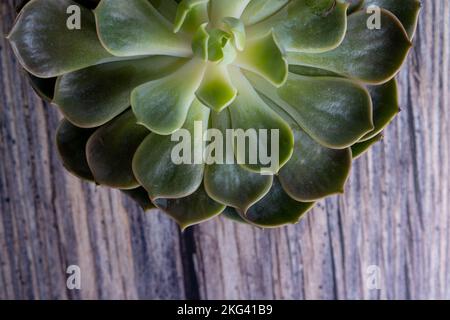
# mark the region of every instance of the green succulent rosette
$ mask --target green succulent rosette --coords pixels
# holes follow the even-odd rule
[[[22,8],[8,37],[19,62],[30,75],[32,85],[41,96],[58,106],[64,116],[57,133],[57,146],[64,166],[71,172],[84,179],[122,190],[145,208],[161,208],[183,228],[219,215],[261,227],[273,227],[297,222],[321,198],[343,192],[353,160],[381,138],[381,132],[399,111],[395,77],[411,48],[420,9],[418,0],[365,0],[347,1],[325,0],[77,0],[31,0]],[[205,129],[275,129],[279,130],[279,165],[263,175],[258,172],[264,166],[259,162],[253,165],[208,163],[174,164],[170,157],[176,143],[170,138],[182,129],[193,133],[197,122],[203,123]],[[68,28],[69,8],[78,7],[80,28]],[[368,23],[376,13],[380,28],[371,28]],[[237,157],[236,147],[227,157]],[[206,143],[193,139],[192,146]]]

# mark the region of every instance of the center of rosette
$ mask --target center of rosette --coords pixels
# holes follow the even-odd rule
[[[243,51],[245,44],[245,29],[243,24],[239,19],[231,18],[225,18],[222,23],[223,28],[210,28],[208,23],[203,24],[199,27],[192,40],[192,48],[195,56],[207,61],[223,64],[229,64],[233,62],[237,55],[237,51]]]

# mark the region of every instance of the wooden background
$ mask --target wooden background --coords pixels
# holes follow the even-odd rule
[[[262,230],[232,223],[221,218],[190,229],[182,235],[174,223],[157,211],[145,214],[129,200],[114,191],[84,183],[66,173],[59,162],[54,143],[55,130],[60,116],[55,108],[45,104],[33,93],[4,37],[0,39],[0,299],[97,299],[126,298],[178,299],[191,298],[220,299],[336,299],[359,299],[450,298],[450,69],[449,65],[450,0],[423,0],[423,10],[414,50],[400,75],[401,103],[403,111],[385,133],[385,139],[376,145],[370,153],[356,161],[345,196],[325,200],[298,225],[274,230]],[[6,34],[12,25],[16,0],[0,0],[0,35]],[[83,289],[70,292],[66,287],[66,268],[72,264],[80,265]],[[367,286],[367,268],[374,264],[380,268],[381,290],[370,290]]]

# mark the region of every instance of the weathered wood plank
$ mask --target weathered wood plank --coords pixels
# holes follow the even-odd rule
[[[403,112],[385,133],[385,138],[368,154],[355,163],[345,196],[325,200],[298,225],[275,230],[260,230],[218,219],[190,229],[183,236],[173,222],[157,211],[146,214],[117,192],[83,183],[65,172],[58,160],[54,144],[54,134],[60,116],[55,108],[41,102],[31,90],[4,38],[0,39],[0,299],[29,298],[85,299],[90,298],[210,298],[357,299],[450,298],[450,113],[450,69],[449,65],[450,5],[447,0],[424,0],[422,16],[413,51],[406,67],[399,76]],[[18,0],[7,0],[0,3],[0,34],[6,34],[12,25]],[[66,267],[72,264],[80,265],[82,272],[82,291],[66,290]],[[381,271],[381,290],[369,290],[367,286],[367,267],[377,264]]]

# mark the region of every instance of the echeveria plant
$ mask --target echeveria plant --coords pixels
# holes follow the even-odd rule
[[[30,74],[33,86],[40,95],[58,106],[64,116],[57,134],[57,145],[65,167],[79,177],[125,191],[147,209],[155,206],[163,210],[184,228],[221,214],[230,218],[264,227],[272,227],[296,222],[320,198],[343,192],[352,161],[380,139],[382,131],[398,112],[397,87],[394,77],[407,56],[416,27],[420,4],[417,0],[181,0],[31,0],[22,9],[8,38],[20,63]],[[278,163],[261,174],[262,160],[252,163],[176,163],[170,158],[176,143],[172,136],[183,129],[194,134],[198,122],[203,123],[203,129],[215,129],[225,134],[228,129],[265,129],[278,131]],[[208,144],[205,140],[192,138],[193,153],[205,152],[195,146]],[[238,154],[235,146],[225,155],[234,159]]]

